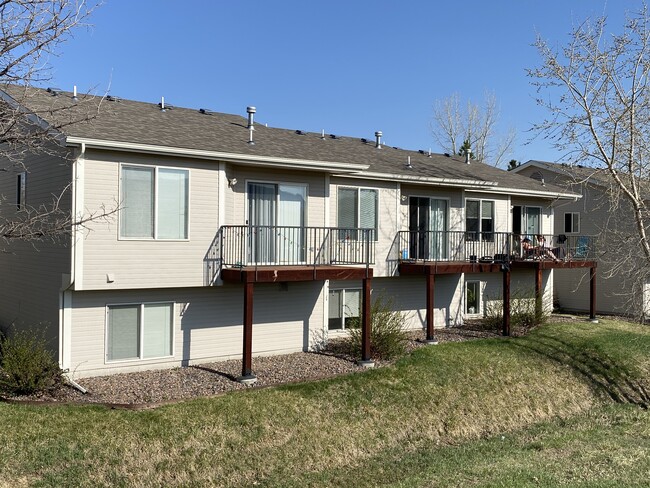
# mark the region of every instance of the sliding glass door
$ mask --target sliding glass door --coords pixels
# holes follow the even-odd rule
[[[304,261],[304,236],[305,217],[306,187],[301,185],[293,185],[262,183],[248,183],[248,204],[250,236],[249,250],[251,263],[268,264],[276,263],[297,264]]]
[[[448,259],[447,218],[447,201],[425,197],[410,197],[409,204],[409,228],[410,232],[409,255],[413,259],[436,260],[443,260]]]

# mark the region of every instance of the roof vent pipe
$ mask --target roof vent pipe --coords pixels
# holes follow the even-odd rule
[[[471,153],[471,149],[469,147],[465,153],[465,162],[466,164],[470,164]]]
[[[381,149],[381,139],[382,135],[383,135],[381,131],[377,131],[375,132],[376,142],[376,147],[377,149]]]
[[[161,97],[160,108],[162,112],[164,112],[166,111],[165,107],[165,103],[164,96]]]
[[[256,108],[253,106],[248,106],[246,110],[248,114],[248,127],[249,131],[252,127],[254,131],[254,115],[256,112]]]
[[[75,84],[73,87],[73,94],[72,99],[73,101],[77,101],[78,100],[77,91],[77,87]]]

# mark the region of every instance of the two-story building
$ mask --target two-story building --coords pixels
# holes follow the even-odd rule
[[[598,296],[597,313],[645,317],[650,316],[650,283],[647,277],[635,270],[645,268],[645,261],[637,242],[628,238],[638,232],[633,217],[633,210],[624,200],[617,197],[616,187],[606,170],[591,167],[532,160],[515,168],[513,172],[583,195],[580,200],[567,200],[555,207],[556,215],[554,233],[575,241],[579,249],[581,242],[587,243],[593,235],[599,266],[597,282]],[[566,270],[559,270],[554,273],[554,288],[556,305],[565,310],[583,312],[589,309],[590,303],[586,291],[589,285],[589,276],[587,272],[570,272]]]
[[[505,332],[511,288],[538,294],[547,308],[551,307],[553,269],[586,268],[595,274],[595,262],[587,255],[555,261],[525,254],[521,249],[522,235],[554,234],[554,206],[581,196],[550,184],[454,156],[384,146],[380,132],[367,139],[275,128],[256,123],[252,106],[246,117],[121,99],[82,97],[72,102],[72,93],[6,87],[2,99],[29,112],[40,125],[68,113],[87,111],[97,114],[86,121],[69,125],[58,134],[56,147],[44,154],[27,156],[24,171],[0,176],[0,192],[18,204],[4,207],[19,220],[25,209],[46,204],[60,194],[60,206],[78,219],[109,213],[72,229],[70,237],[54,242],[11,242],[1,258],[0,324],[45,328],[57,345],[60,364],[78,377],[177,366],[243,357],[243,376],[252,376],[251,356],[309,350],[333,335],[345,333],[349,317],[362,316],[366,337],[371,296],[390,296],[394,308],[406,313],[409,328],[425,328],[429,340],[435,340],[435,328],[462,324],[465,319],[483,315],[487,302],[504,300]],[[369,361],[366,339],[362,356]]]

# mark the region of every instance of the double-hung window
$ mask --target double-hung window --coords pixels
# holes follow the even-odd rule
[[[173,303],[144,303],[145,304],[110,305],[107,309],[106,355],[107,361],[133,360],[167,357],[172,355]]]
[[[352,319],[358,319],[359,315],[361,298],[361,289],[337,289],[329,291],[329,315],[328,330],[339,330],[348,328]]]
[[[471,241],[494,241],[494,201],[482,200],[466,200],[466,240]]]
[[[342,187],[338,189],[338,219],[337,224],[339,228],[346,229],[368,229],[372,230],[370,240],[377,240],[378,236],[378,217],[377,213],[378,207],[378,191],[374,189]],[[358,237],[355,231],[343,231],[342,237],[356,240]]]
[[[580,233],[580,214],[577,212],[566,212],[564,215],[564,233]]]
[[[120,222],[120,237],[125,238],[158,239],[180,240],[188,238],[189,206],[189,170],[157,167],[122,165],[121,170],[121,199]]]

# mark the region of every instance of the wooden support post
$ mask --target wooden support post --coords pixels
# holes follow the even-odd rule
[[[543,281],[543,271],[539,263],[536,268],[535,279],[535,309],[536,317],[541,317],[543,310],[543,289],[542,285]]]
[[[428,272],[426,275],[426,338],[425,342],[431,344],[436,344],[437,342],[434,336],[434,300],[435,280],[435,276],[433,273],[431,268],[428,268]]]
[[[362,343],[361,360],[359,364],[365,367],[373,367],[375,362],[371,360],[371,288],[372,280],[369,276],[363,279],[362,302]]]
[[[590,321],[597,323],[598,321],[596,318],[596,268],[591,266],[590,271]]]
[[[243,348],[242,375],[239,381],[246,384],[255,382],[256,378],[252,371],[252,338],[253,308],[254,283],[250,282],[246,282],[244,286],[243,339]]]
[[[504,336],[509,336],[511,332],[510,327],[510,271],[509,267],[505,266],[502,272],[503,272],[503,330],[502,332]]]

